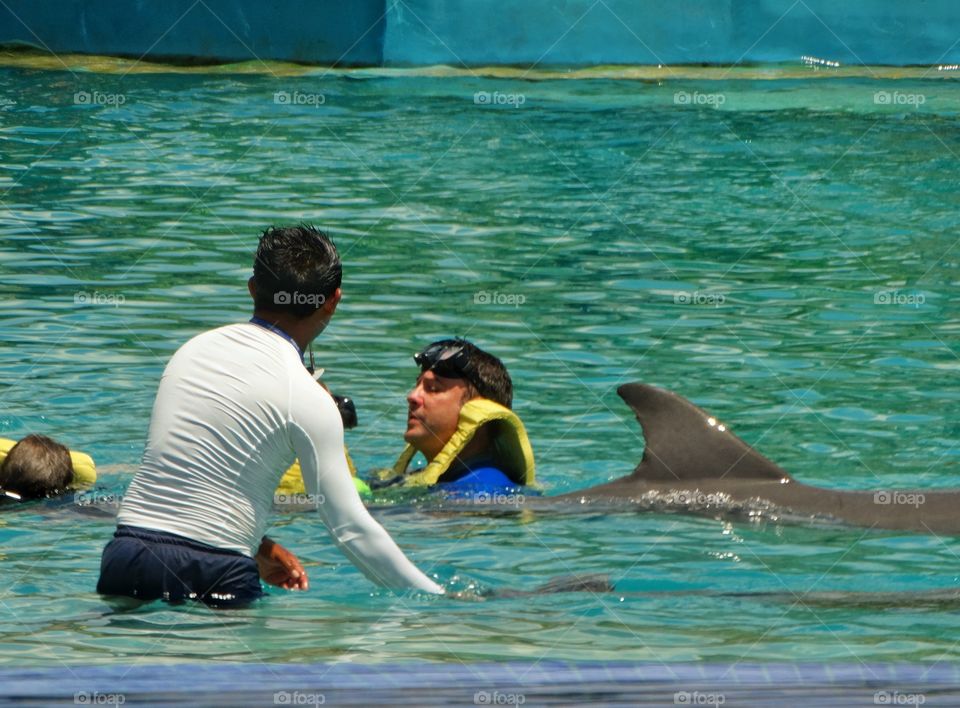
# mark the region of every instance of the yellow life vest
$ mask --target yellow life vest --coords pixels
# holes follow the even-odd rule
[[[302,475],[302,470],[298,459],[286,471],[281,479],[277,488],[275,494],[280,495],[302,495],[306,494],[305,486]],[[359,493],[368,495],[371,491],[368,485],[362,480],[357,477],[357,470],[345,445],[344,452],[349,469]]]
[[[489,399],[475,398],[464,404],[460,411],[457,429],[444,447],[424,469],[409,473],[407,469],[417,450],[408,444],[388,474],[404,475],[403,486],[429,486],[434,485],[473,438],[479,429],[487,424],[492,426],[492,456],[498,466],[513,480],[522,485],[531,485],[535,483],[535,468],[533,452],[523,423],[513,411]]]
[[[70,451],[71,460],[73,469],[73,478],[70,486],[88,486],[92,485],[96,482],[97,476],[95,465],[93,459],[88,455],[82,452]],[[9,439],[0,438],[0,465],[4,460],[17,441]]]

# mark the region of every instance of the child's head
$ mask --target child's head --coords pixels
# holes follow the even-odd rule
[[[48,437],[41,435],[32,434],[25,437],[12,447],[0,467],[0,489],[6,492],[16,494],[23,500],[44,498],[66,490],[73,478],[73,468],[70,454],[67,448]]]

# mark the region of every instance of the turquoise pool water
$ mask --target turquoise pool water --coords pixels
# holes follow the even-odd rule
[[[624,475],[640,460],[643,439],[614,387],[634,379],[665,386],[696,401],[801,480],[836,488],[960,487],[956,220],[960,90],[943,72],[825,78],[796,72],[641,80],[392,75],[387,72],[271,72],[269,65],[257,74],[106,73],[14,67],[0,72],[0,436],[44,432],[96,457],[106,495],[120,495],[140,454],[158,378],[171,353],[196,332],[250,315],[245,288],[257,235],[266,225],[306,219],[330,230],[345,260],[344,302],[314,350],[332,388],[356,398],[362,425],[347,440],[361,470],[387,464],[398,452],[414,350],[438,336],[465,335],[502,356],[516,380],[516,403],[537,452],[538,476],[552,494]],[[958,539],[855,529],[735,522],[671,515],[492,516],[429,512],[394,505],[375,513],[416,562],[452,587],[530,587],[571,571],[610,574],[617,592],[464,602],[380,593],[342,558],[312,515],[277,512],[273,534],[307,561],[313,588],[306,594],[276,593],[254,608],[232,612],[158,605],[116,613],[92,591],[111,519],[68,508],[0,516],[0,663],[38,666],[93,663],[539,660],[933,662],[958,658],[959,600],[923,594],[958,587]]]

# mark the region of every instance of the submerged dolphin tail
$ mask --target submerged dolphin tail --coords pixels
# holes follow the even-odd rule
[[[671,482],[695,479],[737,479],[790,480],[789,474],[745,443],[714,418],[682,397],[665,390],[636,382],[620,386],[617,392],[634,412],[644,434],[645,446],[642,460],[630,477],[650,482]]]

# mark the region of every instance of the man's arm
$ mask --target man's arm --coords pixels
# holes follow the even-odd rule
[[[357,491],[350,474],[343,450],[343,427],[338,410],[330,396],[314,384],[305,391],[298,391],[291,410],[292,421],[291,436],[300,462],[306,491],[315,500],[318,512],[337,546],[365,576],[377,584],[394,590],[413,589],[441,595],[444,590],[420,571],[410,562],[382,526],[370,516]]]

